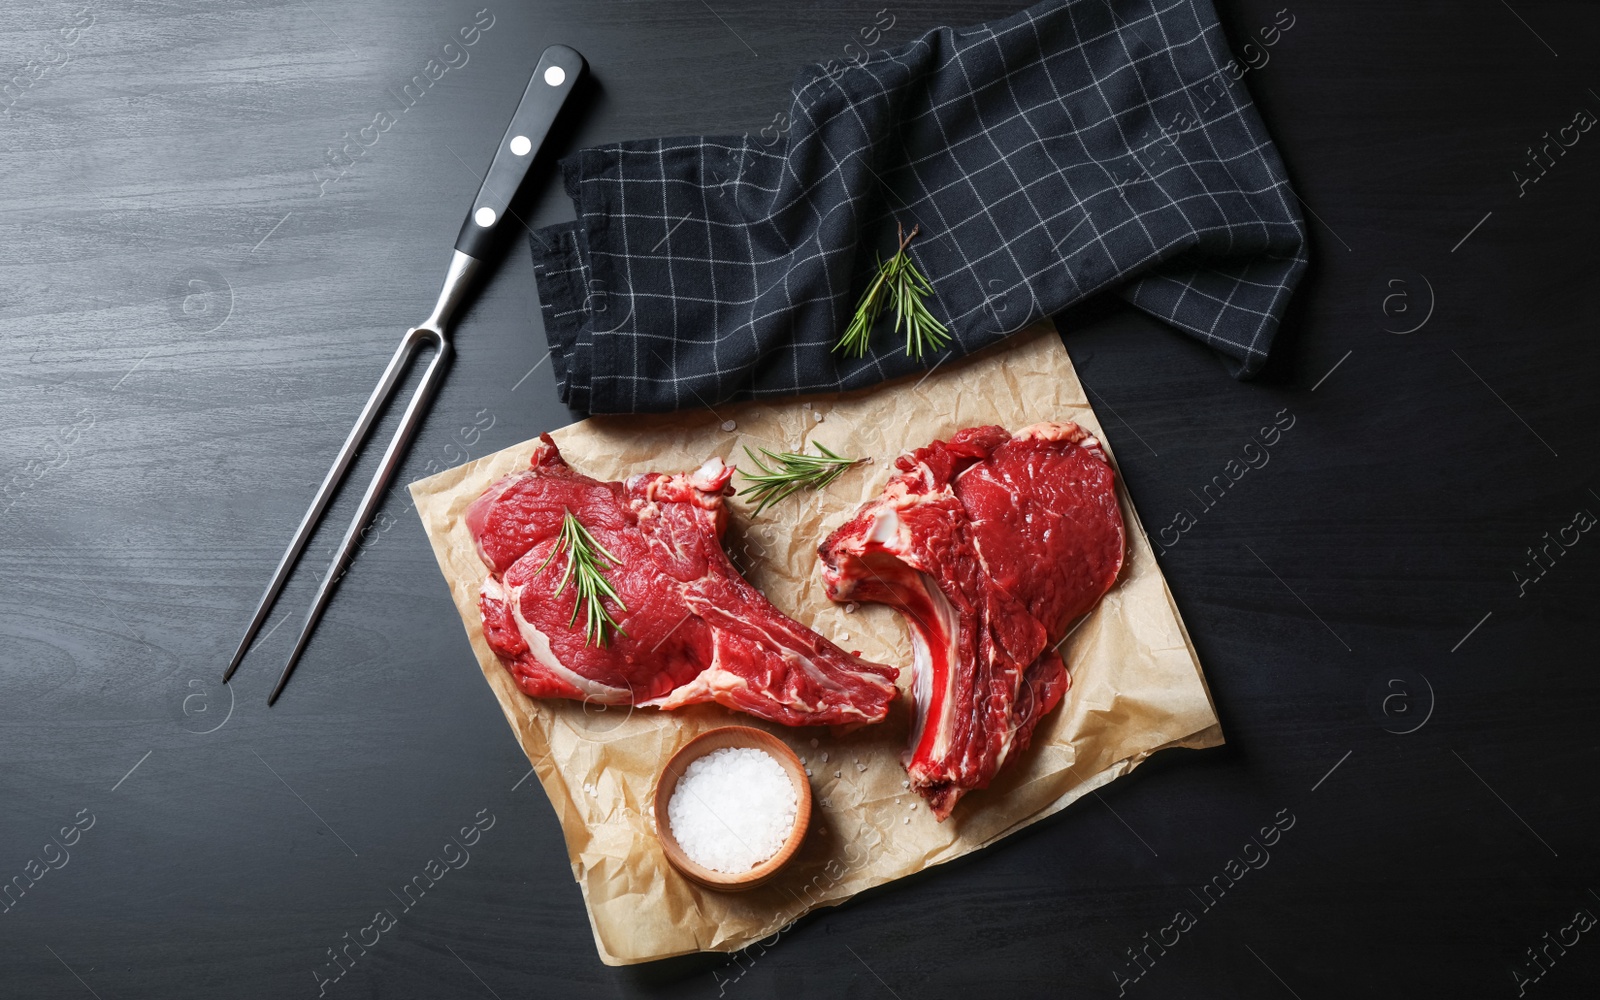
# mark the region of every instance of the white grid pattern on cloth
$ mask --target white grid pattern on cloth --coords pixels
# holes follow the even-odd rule
[[[641,140],[581,151],[563,164],[578,221],[537,231],[531,239],[545,327],[562,399],[577,409],[600,413],[671,411],[730,400],[860,388],[970,353],[1102,290],[1113,293],[1229,356],[1245,376],[1263,364],[1290,294],[1306,266],[1306,234],[1281,162],[1234,70],[1209,0],[1050,0],[1005,19],[962,32],[942,27],[836,74],[806,66],[795,83],[787,140],[771,151],[745,136]],[[911,251],[936,290],[929,307],[952,328],[950,347],[915,359],[882,324],[862,359],[846,359],[831,348],[901,224],[923,228]]]

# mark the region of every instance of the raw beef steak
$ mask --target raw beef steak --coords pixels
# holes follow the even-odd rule
[[[869,601],[890,604],[907,617],[912,637],[916,725],[906,760],[911,782],[942,821],[965,791],[985,787],[1012,755],[1026,748],[1039,719],[1059,703],[1070,682],[1063,661],[1054,650],[1075,620],[1091,609],[1116,580],[1124,556],[1123,527],[1111,469],[1095,439],[1073,423],[1040,423],[1011,434],[999,426],[973,427],[896,459],[900,474],[818,548],[829,596],[836,601]]]
[[[467,509],[466,522],[489,572],[480,596],[485,638],[523,692],[535,698],[555,697],[668,709],[710,701],[785,725],[856,724],[883,720],[896,693],[896,669],[862,660],[782,614],[736,571],[721,547],[732,470],[715,457],[690,474],[644,473],[622,482],[600,482],[572,470],[547,434],[534,451],[530,470],[500,479]],[[603,645],[586,641],[582,621],[569,626],[577,597],[573,585],[551,596],[567,565],[565,550],[548,561],[568,510],[620,564],[605,572],[626,610],[607,605],[619,627]]]

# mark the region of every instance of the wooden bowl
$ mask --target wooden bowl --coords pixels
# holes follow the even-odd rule
[[[767,882],[792,858],[806,835],[810,819],[812,799],[810,784],[800,759],[785,743],[765,731],[746,726],[733,726],[711,730],[694,738],[670,758],[657,782],[653,798],[653,813],[658,837],[669,863],[688,879],[708,888],[727,891],[747,890]],[[726,748],[747,748],[765,751],[778,761],[792,781],[797,795],[797,813],[794,828],[775,855],[749,871],[730,874],[703,867],[688,857],[672,833],[668,811],[668,804],[684,771],[693,761],[714,751]]]

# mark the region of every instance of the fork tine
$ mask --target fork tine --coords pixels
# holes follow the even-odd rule
[[[318,490],[265,591],[222,680],[225,684],[238,668],[258,632],[270,614],[273,606],[339,485],[344,478],[398,380],[412,349],[413,341],[408,337],[403,339],[360,414]]]
[[[266,589],[223,678],[225,684],[240,665],[256,635],[269,616],[273,606],[339,485],[344,478],[398,380],[411,349],[410,341],[403,340],[373,391],[319,488]]]
[[[333,590],[345,570],[365,528],[381,502],[382,496],[419,424],[450,355],[449,342],[441,333],[425,328],[416,328],[408,333],[401,346],[406,355],[431,341],[437,349],[403,414],[399,424],[364,495],[354,518],[339,545],[337,553],[319,587],[301,632],[279,679],[268,699],[269,707],[277,700],[308,644],[315,628],[331,598]]]

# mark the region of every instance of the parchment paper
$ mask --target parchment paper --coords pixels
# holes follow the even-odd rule
[[[744,572],[781,610],[866,658],[902,667],[902,695],[887,721],[836,739],[824,728],[789,729],[710,705],[670,713],[526,698],[484,642],[476,598],[486,573],[462,519],[466,506],[500,476],[526,468],[533,444],[528,441],[412,484],[410,489],[484,675],[557,812],[602,961],[610,965],[632,964],[701,950],[732,951],[768,936],[815,907],[839,904],[858,892],[965,855],[1064,808],[1079,797],[1131,770],[1158,748],[1217,746],[1223,739],[1198,661],[1136,514],[1118,482],[1130,548],[1120,580],[1061,647],[1073,680],[1061,706],[1040,723],[1030,750],[1010,761],[989,789],[966,794],[946,823],[937,823],[919,797],[905,788],[900,756],[910,732],[910,643],[900,617],[888,608],[868,604],[851,613],[825,598],[814,546],[885,484],[896,455],[969,426],[994,423],[1012,430],[1043,420],[1076,420],[1110,449],[1055,330],[1044,323],[989,351],[940,366],[932,374],[850,394],[741,404],[665,416],[592,418],[552,433],[569,464],[597,480],[622,479],[635,472],[692,470],[713,454],[747,465],[742,446],[801,451],[815,441],[851,457],[872,456],[822,492],[798,494],[751,521],[749,504],[735,498],[726,546]],[[676,749],[703,730],[731,724],[761,726],[787,740],[813,772],[814,810],[811,832],[795,860],[772,883],[745,893],[720,893],[695,886],[669,867],[654,835],[649,802],[658,771]]]

